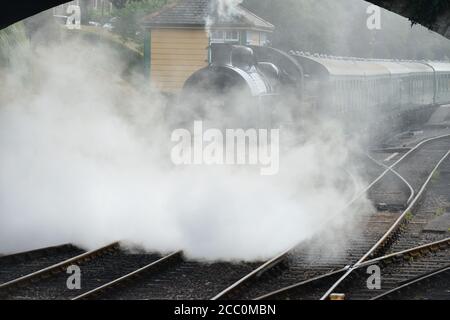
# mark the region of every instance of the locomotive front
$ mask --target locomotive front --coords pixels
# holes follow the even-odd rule
[[[281,96],[285,96],[286,84],[290,83],[295,87],[301,82],[302,76],[300,68],[293,76],[293,69],[286,66],[282,58],[290,59],[287,55],[276,58],[278,52],[274,49],[224,44],[212,44],[210,54],[210,65],[192,74],[185,83],[179,102],[186,116],[184,120],[189,121],[193,118],[216,122],[223,126],[238,125],[243,128],[248,127],[267,128],[277,126],[277,109],[280,105]],[[298,87],[295,92],[299,92]]]

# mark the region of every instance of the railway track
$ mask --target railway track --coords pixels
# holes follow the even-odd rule
[[[404,227],[403,231],[399,234],[397,239],[387,251],[389,253],[401,251],[413,247],[443,239],[447,236],[447,230],[439,230],[429,225],[434,224],[443,216],[450,210],[450,160],[448,159],[441,164],[437,172],[433,177],[424,197],[410,217],[410,219]]]
[[[323,252],[319,249],[312,252],[307,248],[318,248],[314,241],[323,242],[323,238],[311,241],[300,246],[287,251],[278,257],[272,265],[277,268],[266,268],[264,273],[254,273],[248,275],[217,295],[213,299],[253,299],[278,289],[285,288],[301,283],[315,284],[317,292],[322,292],[321,299],[329,298],[341,281],[347,277],[353,270],[354,266],[383,253],[395,233],[408,215],[408,210],[402,212],[394,211],[370,213],[362,216],[362,225],[367,225],[362,234],[355,233],[347,240],[349,249],[334,256],[327,256],[327,251]],[[415,147],[410,149],[402,155],[365,189],[361,191],[360,196],[375,187],[389,173],[395,174],[392,170],[413,173],[403,167],[404,159],[414,160],[412,166],[418,166],[418,162],[421,162],[419,175],[416,170],[411,178],[412,184],[409,179],[401,178],[403,186],[409,185],[404,197],[405,205],[412,203],[411,194],[407,191],[420,195],[420,185],[448,151],[450,143],[450,135],[446,135],[424,140]],[[424,157],[419,151],[426,153],[426,165],[423,165]],[[419,160],[414,159],[419,153]]]
[[[186,260],[180,251],[165,256],[144,254],[131,254],[121,251],[117,242],[94,251],[82,253],[74,257],[55,264],[48,263],[46,268],[27,274],[0,284],[0,297],[8,299],[34,298],[47,299],[185,299],[262,299],[281,292],[302,289],[306,296],[315,298],[327,290],[322,299],[327,298],[340,287],[344,281],[366,262],[375,258],[387,249],[392,239],[408,216],[409,210],[416,205],[431,177],[426,178],[436,161],[444,159],[440,156],[447,151],[450,144],[450,136],[442,136],[424,141],[415,147],[400,155],[391,166],[382,166],[384,170],[370,185],[355,196],[350,205],[354,204],[357,198],[368,191],[380,186],[384,178],[389,175],[397,181],[397,186],[408,209],[402,213],[395,210],[387,211],[369,212],[361,215],[360,225],[366,225],[362,233],[351,233],[351,237],[347,238],[349,250],[344,250],[330,256],[328,251],[317,245],[324,238],[316,238],[288,250],[276,257],[264,263],[217,263],[209,264]],[[83,289],[74,291],[67,289],[66,282],[67,277],[66,268],[72,264],[81,265],[83,272]],[[407,166],[419,166],[419,174]],[[408,164],[404,165],[404,159],[408,159]]]
[[[84,253],[84,251],[68,244],[65,245],[55,246],[4,256],[0,257],[0,285],[47,267],[51,266],[57,263],[68,259],[74,256]]]
[[[113,291],[108,298],[130,298],[134,299],[145,298],[200,299],[208,298],[213,293],[231,281],[233,277],[238,275],[240,272],[245,273],[244,267],[238,266],[239,272],[235,273],[234,270],[226,273],[233,276],[225,279],[209,278],[209,274],[214,275],[229,268],[229,264],[215,264],[218,268],[216,271],[214,267],[198,263],[186,261],[175,267],[171,271],[167,271],[168,277],[164,275],[160,274],[152,279],[140,280],[138,284],[124,289],[122,292]],[[274,271],[277,273],[277,269],[283,269],[286,252],[263,264],[241,278],[231,286],[222,291],[213,297],[213,299],[220,299],[225,297],[232,298],[229,294],[231,287],[233,292],[237,289],[239,292],[244,287],[248,285],[248,281],[256,279]],[[420,193],[420,183],[421,179],[414,179],[414,187],[397,172],[392,169],[395,166],[389,167],[384,166],[388,172],[394,175],[407,187],[408,197],[405,201],[405,207],[412,202],[415,193]],[[328,285],[330,280],[335,280],[341,274],[350,269],[348,265],[332,272],[329,276],[319,276],[317,280],[322,279],[325,288]],[[388,224],[395,225],[400,220],[402,215],[393,215]],[[432,146],[428,152],[438,151],[438,153],[444,150],[439,146]],[[317,286],[318,281],[310,281],[315,283],[314,292],[319,293],[322,288]],[[426,261],[428,266],[433,266],[430,261]],[[416,250],[411,250],[410,254],[414,254]],[[448,146],[448,141],[443,145]],[[361,247],[358,252],[363,252]],[[422,173],[422,179],[426,175]],[[370,242],[375,242],[372,238]],[[251,270],[254,266],[249,266]],[[194,285],[189,288],[189,284]],[[411,152],[415,152],[412,148]],[[356,248],[352,245],[352,249]],[[406,255],[410,253],[402,253]],[[292,250],[287,251],[292,253]]]
[[[392,299],[399,300],[403,299],[410,300],[424,300],[428,299],[439,300],[449,300],[450,292],[450,265],[447,266],[420,276],[414,279],[408,281],[395,288],[392,289],[387,292],[373,298],[370,300],[388,300]]]
[[[119,243],[116,242],[95,250],[77,255],[7,282],[0,284],[0,298],[5,299],[70,299],[119,277],[160,258],[160,256],[143,253],[139,254],[131,254],[120,249]],[[70,290],[67,285],[67,280],[69,276],[66,272],[68,267],[76,264],[81,270],[81,290]]]
[[[409,182],[405,180],[403,176],[400,175],[397,171],[382,163],[373,158],[370,154],[366,154],[367,157],[377,165],[382,168],[383,168],[390,171],[386,174],[390,174],[392,177],[397,179],[401,181],[408,190],[409,194],[409,196],[406,200],[404,199],[400,199],[400,201],[403,200],[403,203],[400,202],[400,206],[404,205],[408,205],[413,199],[415,194],[415,190],[414,189]],[[386,199],[381,200],[386,202]]]
[[[450,265],[450,238],[446,238],[432,243],[385,256],[362,264],[354,273],[344,286],[347,299],[360,300],[367,300],[372,299],[377,296],[388,292],[394,289],[403,283],[407,283],[414,279],[422,277],[427,274],[432,273],[442,268]],[[369,290],[366,281],[368,276],[366,272],[367,267],[374,265],[379,267],[381,271],[381,288]]]
[[[445,239],[399,252],[393,253],[367,261],[357,267],[352,275],[354,279],[353,287],[347,287],[345,292],[350,292],[350,296],[345,297],[353,299],[376,299],[381,298],[397,290],[397,285],[402,282],[409,283],[423,277],[423,272],[435,273],[437,269],[450,265],[450,238]],[[271,292],[256,298],[256,300],[277,299],[290,299],[294,300],[305,299],[316,299],[320,298],[322,293],[321,289],[330,285],[346,272],[349,268],[344,268],[336,271]],[[369,290],[367,287],[367,268],[372,265],[376,265],[380,267],[382,271],[382,289],[376,290]],[[355,292],[357,288],[362,292]]]
[[[259,265],[260,263],[210,263],[191,261],[181,257],[178,261],[155,273],[146,274],[144,273],[137,275],[136,281],[129,281],[117,288],[108,292],[104,291],[98,298],[103,299],[131,299],[136,300],[147,299],[151,299],[155,300],[164,299],[189,300],[194,299],[210,299],[217,293],[236,281]],[[85,295],[78,298],[88,298]]]
[[[422,172],[415,176],[413,185],[416,191],[417,195],[409,205],[375,245],[363,256],[340,278],[331,286],[321,298],[322,300],[330,298],[330,295],[334,292],[338,292],[343,287],[349,286],[344,283],[350,281],[348,278],[356,268],[367,260],[376,256],[380,252],[386,251],[396,239],[401,232],[405,225],[411,218],[412,212],[414,211],[425,193],[426,189],[430,183],[434,174],[435,174],[443,162],[448,158],[450,151],[447,151],[428,176],[425,182],[419,190],[417,175],[418,176],[423,176]],[[447,143],[447,148],[442,151],[449,150],[448,144]],[[432,146],[432,149],[437,146]]]
[[[257,267],[261,263],[215,263],[209,264],[201,262],[190,261],[183,257],[183,253],[179,251],[163,256],[155,254],[141,253],[129,253],[120,249],[119,243],[114,243],[90,252],[83,252],[78,255],[4,283],[0,284],[0,299],[56,299],[60,300],[105,299],[208,299],[221,290],[244,275]],[[66,283],[69,276],[66,272],[67,268],[73,265],[79,266],[81,271],[81,290],[72,290],[68,288]],[[58,257],[52,255],[53,250],[47,249],[41,253],[48,252],[54,260]],[[78,249],[72,249],[78,253],[82,251]]]
[[[403,228],[402,232],[398,233],[399,238],[390,246],[388,250],[391,254],[385,257],[379,259],[380,262],[391,262],[391,258],[400,256],[405,257],[409,251],[411,253],[407,264],[399,267],[390,263],[391,268],[384,268],[383,278],[387,281],[384,285],[384,290],[391,288],[397,283],[406,280],[402,277],[420,276],[420,272],[426,272],[450,263],[450,258],[448,250],[448,239],[444,239],[445,247],[438,255],[433,256],[429,259],[421,259],[416,263],[412,263],[416,257],[414,254],[419,252],[419,256],[422,257],[421,253],[437,246],[437,243],[445,237],[447,233],[435,234],[431,237],[423,237],[418,230],[418,224],[415,224],[415,216],[419,215],[422,220],[425,214],[428,214],[428,221],[435,216],[434,210],[431,215],[429,211],[421,212],[430,205],[426,201],[430,195],[427,195],[424,202],[419,205],[418,213],[412,216],[408,216],[408,223],[402,226]],[[270,292],[257,298],[258,299],[317,299],[324,296],[317,295],[325,288],[329,288],[341,280],[346,273],[351,273],[350,268],[343,268],[333,272],[329,272],[315,278],[309,279],[281,289]],[[352,286],[345,287],[342,291],[348,293],[346,298],[357,299],[370,299],[376,292],[367,289],[365,281],[369,275],[364,273],[353,271],[357,274],[352,281],[357,283]],[[450,199],[448,184],[448,179],[444,176],[437,182],[433,182],[429,191],[435,191],[432,195],[434,199],[438,195],[445,198]],[[439,163],[442,176],[450,167],[450,160],[447,153]],[[361,267],[366,267],[379,261],[375,259],[369,262],[363,263],[355,269],[361,270]],[[422,244],[432,242],[431,239],[438,242],[425,245]],[[405,250],[408,248],[414,248],[415,245],[419,249]],[[431,173],[428,178],[434,177]],[[396,251],[400,251],[400,253],[392,253]],[[408,200],[407,204],[413,201]],[[420,226],[423,228],[423,221]],[[358,294],[357,289],[361,290]]]

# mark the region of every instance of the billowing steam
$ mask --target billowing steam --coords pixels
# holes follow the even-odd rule
[[[220,20],[221,19],[227,19],[227,18],[237,14],[238,13],[237,8],[243,1],[244,0],[217,0],[217,5],[216,3],[217,9],[217,14]]]
[[[281,150],[279,175],[261,176],[258,169],[244,166],[175,166],[170,160],[171,130],[165,121],[166,100],[156,92],[150,92],[145,79],[135,79],[142,87],[133,86],[117,77],[126,66],[118,60],[113,51],[102,45],[75,39],[31,50],[22,48],[23,61],[16,61],[2,74],[3,80],[0,97],[0,253],[4,253],[69,242],[91,249],[115,240],[123,240],[151,251],[166,251],[182,249],[191,257],[204,259],[247,260],[267,258],[324,230],[330,230],[332,239],[340,239],[340,231],[351,226],[357,212],[340,211],[354,193],[356,172],[352,170],[349,150],[354,146],[344,136],[339,127],[333,121],[309,122],[307,118],[302,132],[289,137],[282,132],[286,141],[296,137],[297,143]],[[340,214],[336,225],[328,221],[330,216]],[[243,101],[239,112],[246,113]]]
[[[225,23],[229,21],[234,17],[239,14],[239,6],[244,0],[214,0],[210,2],[209,15],[205,19],[205,23],[207,32],[209,33],[211,28],[214,24],[221,23]]]

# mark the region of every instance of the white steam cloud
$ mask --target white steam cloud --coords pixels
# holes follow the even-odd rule
[[[217,13],[220,19],[221,18],[225,18],[230,17],[238,13],[237,8],[243,1],[244,0],[217,0],[217,5],[216,3],[217,9]]]
[[[356,187],[346,172],[351,170],[350,143],[334,122],[311,123],[304,128],[302,142],[281,153],[280,174],[273,176],[259,176],[259,169],[233,166],[174,166],[170,159],[170,131],[164,117],[166,101],[156,92],[150,92],[144,79],[142,88],[134,88],[117,76],[124,67],[109,49],[78,40],[22,52],[27,60],[17,62],[4,74],[0,97],[0,254],[69,242],[91,249],[116,240],[123,240],[151,251],[165,252],[181,249],[194,259],[249,260],[268,258],[326,229],[332,230],[337,240],[340,232],[351,225],[357,212],[340,212],[354,192]],[[341,214],[335,225],[324,223],[332,214]],[[24,62],[31,66],[24,77]]]
[[[214,0],[210,2],[209,15],[205,19],[205,23],[207,32],[209,33],[213,25],[217,23],[221,23],[226,22],[230,20],[234,17],[240,14],[239,10],[239,6],[244,0]]]

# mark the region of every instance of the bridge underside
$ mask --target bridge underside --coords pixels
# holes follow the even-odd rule
[[[450,39],[450,2],[447,0],[400,0],[366,0],[369,2],[405,17],[409,19],[413,23],[420,24]]]
[[[414,23],[421,24],[430,29],[450,39],[450,1],[446,0],[391,0],[367,0],[367,1],[410,19]],[[69,2],[66,0],[48,0],[44,1],[28,0],[15,0],[13,1],[6,1],[2,5],[2,10],[0,10],[0,29],[4,28],[11,24],[50,8],[59,4]]]

